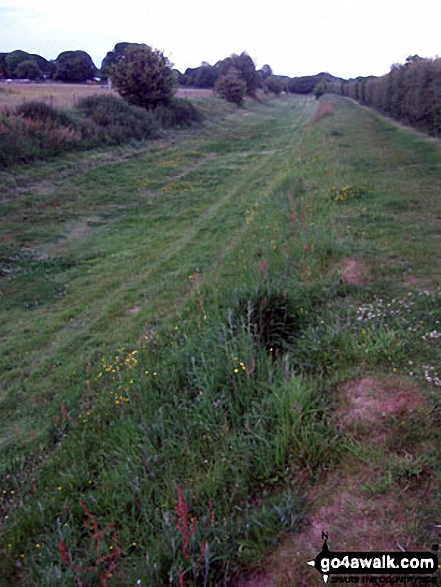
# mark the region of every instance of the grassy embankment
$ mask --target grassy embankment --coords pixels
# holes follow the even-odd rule
[[[2,259],[2,373],[2,519],[4,527],[0,573],[9,584],[50,585],[106,584],[111,585],[219,584],[273,547],[282,530],[298,531],[309,516],[308,489],[355,456],[360,467],[376,458],[376,477],[365,490],[375,495],[407,492],[409,544],[434,540],[427,533],[438,495],[439,391],[436,369],[439,359],[439,244],[441,157],[437,145],[336,97],[317,112],[314,99],[288,97],[240,110],[208,101],[204,109],[217,108],[217,117],[201,131],[188,131],[142,148],[91,152],[3,174]],[[399,431],[401,445],[383,455],[332,420],[342,382],[368,375],[410,378],[429,407],[407,424],[394,417],[389,424]]]

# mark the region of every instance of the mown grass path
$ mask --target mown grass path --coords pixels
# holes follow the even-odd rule
[[[431,540],[439,488],[439,341],[441,337],[438,285],[441,155],[436,143],[399,127],[342,98],[285,97],[236,110],[215,100],[200,100],[201,107],[210,115],[203,128],[170,135],[167,139],[134,148],[80,154],[4,174],[0,224],[2,325],[1,330],[1,517],[7,541],[0,545],[0,576],[20,585],[228,585],[271,550],[285,531],[297,532],[319,512],[332,512],[334,528],[341,534],[352,487],[359,503],[370,504],[374,518],[386,503],[383,528],[392,527],[388,517],[405,503],[410,515],[381,537],[383,546],[397,540],[410,546]],[[388,411],[355,412],[367,398],[377,406],[388,399]],[[348,499],[328,503],[319,491],[320,483]],[[287,566],[279,567],[291,581],[305,579]],[[303,532],[308,549],[316,538]]]
[[[53,400],[69,401],[73,386],[84,384],[84,367],[107,347],[123,346],[141,337],[145,323],[158,321],[159,315],[171,313],[191,291],[190,278],[197,272],[205,279],[213,279],[223,256],[246,228],[246,210],[259,202],[285,171],[288,157],[297,146],[303,126],[313,113],[315,105],[311,99],[298,102],[268,103],[243,115],[240,111],[229,115],[209,129],[168,142],[159,142],[118,161],[106,162],[106,154],[96,166],[90,167],[88,154],[72,158],[68,177],[59,179],[56,162],[47,171],[53,178],[29,183],[18,175],[23,187],[6,193],[1,225],[5,271],[2,286],[6,311],[2,329],[4,382],[1,400],[3,411],[1,444],[5,447],[13,438],[13,430],[18,427],[24,436],[30,432],[20,408],[24,400],[33,404],[31,427],[36,435],[44,434],[47,404]],[[42,165],[38,173],[46,174]]]

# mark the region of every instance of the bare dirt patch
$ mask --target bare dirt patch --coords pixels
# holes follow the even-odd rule
[[[323,585],[323,579],[317,571],[305,564],[316,557],[322,546],[322,531],[328,532],[331,551],[397,551],[401,549],[423,549],[424,545],[416,544],[409,529],[409,513],[427,494],[427,488],[419,487],[420,495],[409,496],[405,489],[395,484],[385,490],[376,490],[371,487],[382,478],[381,460],[367,462],[351,455],[341,464],[338,470],[330,471],[323,482],[310,492],[311,513],[306,527],[298,534],[286,537],[281,544],[255,572],[237,582],[236,587],[311,587]],[[361,427],[366,434],[361,440],[364,445],[373,446],[386,442],[394,433],[387,423],[393,417],[406,419],[417,410],[428,409],[427,402],[415,388],[402,378],[393,376],[388,378],[366,377],[349,383],[343,387],[340,393],[340,404],[335,415],[341,431],[350,435],[354,428]],[[378,448],[381,454],[388,450],[385,444]]]
[[[367,377],[347,385],[343,390],[341,405],[336,415],[339,429],[352,432],[361,430],[368,434],[372,442],[384,441],[388,433],[388,420],[393,416],[403,417],[416,411],[427,408],[426,402],[416,390],[410,387],[408,383],[398,377],[382,380],[372,377]]]
[[[360,285],[364,284],[368,282],[368,277],[370,272],[365,262],[355,258],[350,258],[341,263],[338,268],[340,272],[341,278],[348,283],[354,285]]]

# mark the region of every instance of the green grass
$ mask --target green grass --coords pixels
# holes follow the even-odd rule
[[[267,103],[249,103],[241,110],[214,99],[199,100],[207,119],[202,129],[189,129],[144,146],[96,151],[5,173],[0,227],[2,324],[1,461],[0,512],[6,524],[0,552],[0,572],[7,584],[30,585],[136,585],[179,585],[180,573],[187,585],[221,585],[276,545],[281,532],[300,530],[308,516],[307,490],[352,453],[368,458],[356,441],[339,433],[332,418],[340,384],[363,373],[411,376],[434,407],[429,418],[415,422],[405,443],[417,446],[423,431],[439,439],[439,319],[439,243],[441,158],[437,144],[393,125],[348,101],[333,97],[335,114],[312,122],[317,105],[313,98],[287,96]],[[400,483],[405,476],[436,475],[436,455],[432,446],[424,460],[416,450],[412,460],[379,458],[380,481],[368,491],[381,492]],[[370,269],[368,283],[352,284],[340,280],[339,265],[353,256]],[[436,494],[411,521],[423,535]]]

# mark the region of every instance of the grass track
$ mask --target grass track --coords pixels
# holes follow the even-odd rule
[[[141,148],[82,154],[6,174],[1,231],[3,325],[1,419],[4,483],[2,513],[9,516],[2,566],[6,577],[24,585],[76,585],[83,573],[73,568],[91,566],[90,583],[162,585],[168,576],[176,586],[183,572],[188,585],[225,584],[233,570],[260,557],[283,529],[298,530],[306,513],[301,492],[325,475],[344,454],[361,452],[354,438],[339,435],[331,418],[340,382],[364,374],[408,377],[411,356],[418,386],[436,408],[415,432],[406,467],[385,459],[378,464],[380,479],[392,479],[391,492],[415,469],[434,478],[434,495],[410,521],[416,543],[426,530],[439,490],[436,449],[426,445],[423,459],[419,437],[436,432],[438,388],[425,379],[424,365],[436,365],[439,354],[437,338],[424,345],[421,338],[438,329],[438,231],[440,215],[441,159],[437,144],[395,126],[350,102],[332,97],[332,114],[321,118],[314,99],[286,97],[240,110],[201,100],[202,107],[218,114],[203,130],[181,133]],[[255,294],[291,311],[302,332],[276,360],[254,344],[250,310]],[[97,564],[113,544],[110,533],[98,546],[87,533],[80,496],[103,525],[117,521],[119,546],[124,550],[110,578],[111,558]],[[199,522],[188,558],[182,550],[182,538],[174,521],[178,484],[184,485],[186,503]],[[415,294],[412,312],[381,318],[358,321],[362,304],[405,299]],[[350,258],[364,271],[362,281],[345,283],[342,266]],[[60,558],[60,540],[65,540],[76,559],[70,566]],[[203,539],[210,545],[203,567],[197,561]],[[416,505],[426,487],[417,485],[409,503]]]
[[[280,132],[285,124],[274,104],[262,106],[259,113],[250,113],[243,130],[237,130],[237,113],[216,130],[217,140],[213,145],[211,132],[182,140],[175,146],[158,144],[135,156],[132,160],[106,164],[82,171],[80,158],[78,172],[64,180],[56,180],[47,199],[47,182],[34,184],[13,199],[13,212],[4,216],[2,232],[7,240],[5,257],[25,247],[33,261],[31,280],[18,277],[15,292],[14,283],[5,285],[10,305],[5,335],[8,346],[2,353],[11,390],[4,389],[2,402],[20,404],[25,394],[29,401],[28,381],[38,380],[29,393],[37,398],[45,419],[46,405],[45,388],[51,401],[59,389],[61,401],[67,401],[72,393],[62,391],[66,378],[75,381],[78,367],[92,361],[105,345],[122,345],[142,336],[142,324],[170,311],[189,293],[188,278],[197,269],[212,279],[233,238],[238,239],[246,227],[244,220],[246,210],[265,196],[285,168],[280,165],[282,154],[298,141],[303,122],[313,110],[314,102],[300,106],[292,124]],[[4,445],[17,425],[26,436],[26,428],[9,413],[2,424]],[[49,299],[39,300],[38,285],[47,285]],[[45,432],[36,414],[37,407],[33,414],[33,427]],[[134,305],[142,309],[132,318],[126,314]],[[266,153],[262,153],[262,136],[266,139]],[[36,340],[28,335],[30,327],[37,334]],[[292,111],[292,104],[285,103],[286,112]],[[54,242],[52,228],[58,234]]]

